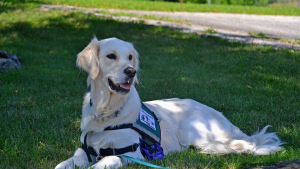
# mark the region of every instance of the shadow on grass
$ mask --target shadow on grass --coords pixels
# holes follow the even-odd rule
[[[42,0],[2,0],[4,1],[0,1],[0,16],[2,12],[3,13],[9,13],[13,12],[17,10],[20,10],[25,11],[27,9],[32,7],[33,6],[39,6],[46,3]]]
[[[22,168],[39,168],[45,164],[48,168],[53,168],[58,162],[71,156],[77,147],[79,147],[81,105],[84,93],[88,91],[85,81],[87,74],[75,67],[76,55],[87,45],[95,34],[99,39],[115,37],[132,42],[140,53],[141,70],[139,74],[140,84],[136,85],[142,100],[150,100],[177,97],[194,99],[222,111],[232,122],[248,134],[252,133],[267,124],[272,124],[282,139],[290,143],[285,146],[300,151],[297,147],[300,139],[299,132],[299,103],[300,85],[299,72],[300,54],[295,52],[286,50],[274,50],[268,47],[247,46],[240,43],[230,43],[225,40],[190,34],[183,34],[176,30],[172,30],[159,27],[148,26],[138,23],[125,23],[78,13],[53,11],[48,13],[42,13],[37,10],[25,11],[12,22],[6,20],[0,29],[0,49],[20,56],[23,61],[22,69],[0,75],[0,108],[1,112],[0,117],[3,121],[0,125],[2,130],[0,140],[0,147],[8,147],[1,152],[0,161],[6,161],[0,166]],[[259,164],[263,164],[265,160],[252,157],[242,163],[250,163],[253,158],[257,160]],[[281,155],[280,159],[292,159],[298,156]],[[220,168],[219,162],[211,162],[212,167]],[[212,160],[208,155],[205,164]]]

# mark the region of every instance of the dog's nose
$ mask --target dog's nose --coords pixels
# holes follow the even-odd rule
[[[127,76],[131,78],[135,76],[136,72],[136,70],[132,67],[127,67],[124,71],[124,72]]]

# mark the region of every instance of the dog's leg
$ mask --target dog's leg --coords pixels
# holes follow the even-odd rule
[[[126,163],[126,161],[123,161],[123,163],[121,158],[116,156],[107,156],[105,157],[95,164],[88,169],[105,169],[103,168],[109,169],[113,169],[118,168],[124,165],[123,164],[124,163]]]
[[[89,166],[89,162],[87,158],[86,154],[83,149],[79,148],[78,148],[75,153],[74,156],[65,161],[62,162],[55,167],[55,169],[72,169],[76,167],[74,166],[83,167],[85,168]]]

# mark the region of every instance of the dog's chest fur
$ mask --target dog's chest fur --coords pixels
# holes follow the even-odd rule
[[[131,129],[112,130],[104,131],[106,127],[119,125],[129,123],[134,123],[138,117],[139,113],[140,106],[140,102],[137,102],[131,99],[127,99],[119,110],[117,117],[115,114],[110,117],[105,118],[99,117],[95,117],[95,112],[94,114],[95,109],[90,105],[91,94],[87,93],[84,100],[83,111],[81,123],[81,131],[82,129],[81,141],[83,144],[86,133],[90,133],[88,135],[87,144],[97,150],[100,148],[119,148],[124,147],[130,145],[134,143],[138,143],[140,135],[135,131]],[[133,93],[137,90],[132,90],[129,94],[132,92],[132,95],[137,95]],[[94,102],[93,106],[97,106]]]

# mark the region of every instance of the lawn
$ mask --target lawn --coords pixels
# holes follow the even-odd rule
[[[198,150],[191,148],[181,153],[172,153],[156,163],[169,168],[243,168],[251,166],[271,165],[283,161],[292,161],[300,158],[300,96],[300,53],[292,49],[288,50],[276,50],[266,46],[262,47],[240,43],[233,43],[222,39],[183,33],[166,28],[142,25],[142,23],[124,23],[94,16],[78,13],[57,11],[41,12],[39,8],[32,8],[24,7],[24,9],[8,8],[6,13],[0,14],[0,50],[16,54],[22,58],[23,65],[22,69],[9,72],[1,72],[0,79],[0,117],[2,121],[0,125],[0,168],[54,168],[56,164],[72,156],[77,147],[82,146],[79,140],[80,130],[81,107],[84,95],[88,90],[86,83],[87,74],[75,66],[76,54],[86,46],[94,35],[101,39],[111,37],[115,37],[132,42],[140,53],[140,70],[138,74],[140,82],[136,86],[143,101],[173,97],[186,98],[191,98],[221,111],[234,124],[239,127],[247,134],[251,134],[268,124],[273,126],[269,131],[278,133],[279,137],[286,143],[282,151],[272,155],[264,156],[254,156],[245,154],[213,155],[200,154]],[[147,168],[137,165],[133,165],[126,168]]]
[[[199,12],[207,12],[230,13],[239,13],[248,14],[271,15],[289,15],[300,16],[300,8],[294,7],[281,7],[283,6],[275,7],[247,6],[223,5],[212,5],[202,4],[186,3],[182,4],[173,2],[155,1],[147,0],[75,0],[77,1],[71,0],[45,0],[45,2],[57,5],[68,5],[84,7],[103,8],[126,9],[142,10],[159,11],[176,11]]]

